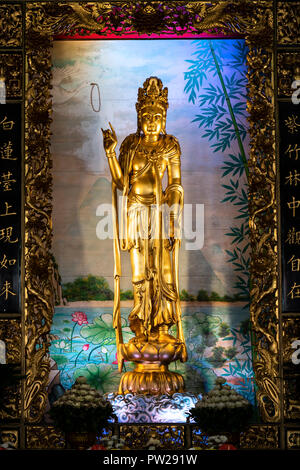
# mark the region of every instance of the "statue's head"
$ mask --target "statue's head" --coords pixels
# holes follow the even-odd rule
[[[143,85],[143,88],[139,88],[136,106],[138,122],[138,132],[165,133],[166,120],[166,116],[168,105],[168,91],[167,87],[163,88],[162,81],[156,77],[148,77]]]

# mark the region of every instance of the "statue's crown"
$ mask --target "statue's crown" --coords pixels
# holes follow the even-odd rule
[[[136,105],[136,108],[138,111],[146,106],[151,106],[155,105],[161,107],[165,112],[168,107],[168,87],[163,88],[162,82],[159,78],[155,77],[150,77],[146,79],[143,85],[143,88],[139,88],[138,93],[138,97]]]

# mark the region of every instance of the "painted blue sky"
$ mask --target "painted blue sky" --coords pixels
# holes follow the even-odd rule
[[[98,131],[102,127],[107,129],[109,121],[113,124],[120,144],[127,134],[136,130],[136,115],[135,106],[138,89],[149,75],[159,76],[169,91],[169,107],[167,121],[167,131],[178,138],[182,149],[182,163],[183,171],[195,170],[203,166],[216,167],[223,163],[223,153],[211,155],[208,140],[201,138],[197,123],[191,123],[193,116],[201,111],[197,104],[189,103],[187,95],[184,91],[184,72],[188,70],[189,65],[187,61],[194,58],[196,42],[189,39],[174,40],[129,40],[79,41],[58,41],[54,43],[53,58],[53,100],[57,124],[64,120],[64,131],[60,137],[57,133],[53,144],[59,153],[71,152],[86,162],[89,170],[106,173],[107,166],[102,148],[102,137]],[[229,76],[234,72],[228,65],[235,51],[234,44],[243,40],[214,40],[214,44],[222,58],[223,74]],[[91,82],[99,85],[101,97],[101,109],[99,113],[93,112],[90,103]],[[214,77],[212,73],[208,73],[204,87],[211,83],[220,85],[218,77]],[[67,147],[66,133],[75,144],[75,148]],[[93,93],[96,108],[98,104],[96,88]],[[71,90],[79,89],[70,100],[64,101],[72,96]],[[206,40],[198,40],[204,44]]]
[[[53,104],[52,145],[54,184],[54,231],[53,248],[63,281],[68,282],[79,276],[91,273],[104,276],[112,285],[112,240],[97,240],[95,229],[99,219],[95,216],[99,203],[110,203],[111,197],[109,166],[103,149],[101,128],[108,128],[110,121],[116,131],[119,145],[128,134],[136,131],[137,122],[135,106],[138,90],[148,76],[157,75],[169,89],[169,107],[167,119],[167,132],[178,138],[182,152],[182,178],[186,203],[203,204],[205,208],[204,232],[204,246],[202,250],[186,251],[184,239],[180,256],[181,287],[190,291],[197,291],[200,287],[223,294],[231,292],[236,279],[225,250],[231,250],[231,238],[225,236],[231,226],[236,226],[237,207],[229,203],[221,203],[226,191],[223,186],[231,176],[224,179],[222,167],[226,154],[238,154],[237,142],[233,140],[225,151],[212,152],[211,144],[219,142],[216,136],[211,140],[203,136],[205,129],[199,129],[197,122],[192,122],[197,114],[203,115],[210,104],[199,107],[199,99],[192,103],[184,89],[186,84],[185,75],[200,46],[204,50],[203,55],[211,58],[207,40],[184,39],[168,40],[119,40],[55,41],[53,49]],[[230,79],[236,71],[230,64],[237,53],[236,46],[244,44],[244,40],[212,40],[222,68],[224,79]],[[214,66],[209,72],[205,67],[206,77],[198,91],[198,95],[208,93],[206,88],[210,86],[220,87],[220,81]],[[91,105],[91,83],[96,83],[100,90],[101,102],[100,112],[95,112]],[[131,279],[129,262],[125,257],[124,289],[131,287]],[[95,85],[93,92],[94,108],[98,109],[97,90]],[[232,100],[245,106],[245,96],[237,97]],[[236,115],[238,122],[246,119],[240,115]],[[244,184],[241,177],[240,188]],[[247,138],[244,143],[247,150]]]
[[[109,120],[114,127],[120,144],[127,135],[136,131],[137,120],[135,106],[138,89],[149,76],[158,76],[169,89],[169,107],[167,119],[167,132],[178,138],[182,152],[182,171],[185,203],[204,204],[204,247],[193,251],[187,250],[184,238],[180,252],[180,288],[194,294],[200,289],[217,292],[221,295],[236,293],[233,287],[238,277],[229,261],[225,250],[232,250],[232,237],[226,236],[231,226],[235,226],[238,207],[228,202],[222,204],[226,191],[224,187],[231,175],[224,178],[222,167],[227,154],[239,154],[236,140],[224,151],[213,152],[211,145],[218,142],[217,136],[210,140],[193,120],[197,114],[204,115],[209,103],[199,108],[199,97],[193,104],[184,90],[186,84],[185,75],[200,46],[208,46],[208,41],[184,39],[160,40],[117,40],[55,41],[53,49],[53,102],[52,147],[54,184],[53,191],[53,224],[54,228],[53,249],[63,283],[88,274],[103,276],[113,287],[113,240],[101,240],[96,237],[96,227],[100,217],[95,216],[99,203],[111,203],[110,172],[103,148],[101,128],[108,128]],[[66,357],[68,342],[64,336],[68,328],[65,315],[70,315],[72,307],[58,307],[52,333],[59,336],[52,346],[52,352],[56,362],[63,358],[62,369],[66,366]],[[236,52],[235,44],[244,44],[244,40],[228,40],[213,40],[213,45],[219,59],[224,79],[229,79],[238,71],[231,67]],[[227,321],[232,329],[248,316],[249,312],[235,305],[232,309],[228,306],[211,308],[207,313],[219,315],[221,321]],[[72,378],[71,371],[82,361],[85,368],[87,363],[83,347],[88,340],[80,336],[77,328],[75,345],[70,362],[64,372],[64,380]],[[195,337],[190,328],[186,335],[191,365],[201,368],[201,374],[208,370],[200,361],[200,357],[195,347]],[[127,252],[122,254],[122,269],[121,290],[132,289],[131,268]],[[210,86],[221,87],[215,68],[210,71],[205,67],[206,77],[196,95],[207,94]],[[100,112],[95,112],[91,105],[91,82],[98,85],[101,97]],[[96,351],[107,355],[105,366],[115,361],[115,346],[111,343],[104,353],[100,349]],[[104,312],[92,308],[87,311],[90,324],[96,315],[112,313],[112,308]],[[244,376],[248,358],[239,347],[238,355]],[[231,100],[245,107],[245,97],[243,92]],[[217,345],[228,347],[233,343],[220,337]],[[98,109],[97,90],[95,85],[93,90],[94,108]],[[237,122],[246,125],[245,117],[237,113]],[[91,362],[103,361],[95,356],[91,356]],[[245,182],[241,176],[238,181],[242,189]],[[217,372],[222,375],[226,373],[224,369]],[[247,137],[244,143],[247,153]],[[249,377],[253,370],[249,365]],[[69,318],[69,326],[74,326]],[[240,377],[238,370],[235,379]],[[92,347],[85,354],[91,353]],[[236,374],[229,372],[230,377]]]

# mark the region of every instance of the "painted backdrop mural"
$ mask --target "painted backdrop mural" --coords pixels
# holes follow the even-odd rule
[[[53,107],[52,144],[54,184],[54,228],[53,251],[57,268],[56,277],[57,285],[56,306],[51,335],[52,366],[50,391],[57,382],[68,389],[78,375],[85,375],[90,383],[103,392],[116,392],[120,378],[117,368],[115,333],[112,325],[113,245],[110,235],[111,221],[109,210],[111,199],[110,173],[103,148],[101,128],[107,128],[109,120],[113,125],[120,144],[127,135],[136,131],[136,115],[135,106],[138,89],[149,75],[158,76],[169,89],[169,106],[166,131],[179,139],[182,153],[182,174],[185,199],[183,240],[180,255],[180,284],[184,326],[189,358],[186,364],[176,363],[172,366],[184,375],[187,391],[197,394],[211,389],[217,376],[224,376],[235,389],[254,403],[254,390],[249,323],[249,260],[247,190],[247,160],[248,146],[246,104],[246,49],[244,40],[175,40],[55,41],[53,51]],[[124,268],[121,284],[122,314],[125,342],[132,336],[127,321],[132,302],[130,263],[126,253],[122,253]],[[127,371],[133,366],[125,363]]]

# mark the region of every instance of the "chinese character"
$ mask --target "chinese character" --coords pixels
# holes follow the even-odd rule
[[[1,293],[0,296],[5,295],[5,300],[7,300],[9,295],[9,294],[11,295],[15,295],[13,296],[17,295],[11,291],[10,292],[11,287],[11,283],[7,281],[6,281],[4,285]]]
[[[300,182],[300,172],[299,174],[295,168],[294,172],[294,176],[290,170],[289,176],[286,176],[285,178],[286,180],[285,184],[289,184],[290,186],[295,185],[293,186],[297,186],[298,182]]]
[[[289,263],[291,263],[292,269],[292,271],[299,271],[300,269],[300,258],[296,258],[295,260],[295,255],[293,255],[288,262]]]
[[[293,212],[293,217],[295,217],[295,213],[296,209],[298,209],[300,205],[300,200],[296,201],[294,195],[292,199],[292,201],[287,203],[290,210],[291,208]]]
[[[284,121],[284,122],[287,127],[289,131],[289,132],[293,134],[298,132],[298,131],[297,127],[300,127],[300,123],[297,122],[298,116],[294,115],[290,116]]]
[[[292,227],[288,232],[287,238],[285,241],[286,243],[291,244],[300,244],[300,231],[297,231],[296,233],[295,227]]]
[[[0,261],[0,269],[4,268],[7,269],[8,269],[8,265],[11,266],[15,265],[16,263],[16,259],[8,259],[6,255],[4,253],[2,261]]]
[[[4,240],[4,242],[13,243],[19,242],[18,241],[18,237],[15,241],[11,240],[13,229],[13,227],[5,227],[7,228],[0,229],[0,240]]]
[[[8,212],[9,208],[13,207],[10,205],[6,202],[5,201],[6,209],[6,213],[4,214],[0,214],[0,216],[5,216],[16,215],[16,213],[12,212],[10,213]]]
[[[17,160],[17,158],[13,158],[12,156],[13,152],[12,142],[10,141],[8,141],[8,143],[3,144],[1,148],[0,146],[0,153],[1,159],[12,160]]]
[[[15,123],[13,122],[15,121],[7,121],[7,117],[5,117],[0,123],[0,125],[2,125],[3,130],[12,130],[13,127]]]
[[[291,289],[289,293],[287,294],[290,295],[292,299],[300,298],[300,284],[297,285],[295,281],[294,284]]]
[[[298,153],[300,149],[300,147],[297,147],[297,144],[294,145],[294,147],[293,149],[291,144],[290,144],[285,152],[285,153],[289,153],[289,158],[292,158],[292,153],[295,152],[295,160],[298,160]]]
[[[8,191],[12,190],[11,186],[16,180],[11,178],[12,174],[9,170],[7,174],[3,173],[2,176],[2,180],[4,181],[0,181],[0,184],[2,184],[3,190],[4,191]]]
[[[292,94],[292,103],[296,105],[300,103],[299,93],[300,91],[300,87],[299,89],[300,84],[300,80],[297,79],[293,81],[291,85],[291,88],[295,90]]]

